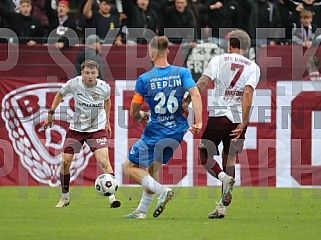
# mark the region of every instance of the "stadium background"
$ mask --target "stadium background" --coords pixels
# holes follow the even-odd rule
[[[256,59],[262,70],[261,82],[256,93],[251,121],[247,134],[245,149],[238,159],[236,182],[242,186],[269,186],[286,187],[321,186],[320,172],[321,168],[320,133],[321,83],[306,81],[301,81],[305,70],[307,56],[314,54],[320,56],[320,50],[313,48],[304,53],[301,47],[291,46],[276,46],[256,49]],[[71,47],[67,50],[60,51],[46,46],[37,46],[32,49],[24,46],[0,45],[0,93],[2,101],[2,117],[0,121],[0,185],[45,185],[58,186],[61,146],[59,142],[67,126],[68,112],[72,110],[72,100],[68,99],[61,104],[61,115],[55,114],[57,128],[46,136],[41,129],[41,122],[45,116],[45,112],[61,83],[74,76],[73,63],[81,47]],[[139,137],[143,129],[127,117],[136,77],[142,72],[151,68],[151,64],[145,46],[103,46],[107,63],[106,67],[107,81],[113,88],[111,117],[113,132],[113,136],[110,140],[110,156],[117,177],[123,185],[132,184],[122,175],[121,165],[131,144]],[[186,133],[181,151],[177,152],[170,164],[163,169],[161,175],[162,182],[169,185],[188,186],[219,185],[220,184],[208,176],[197,160],[197,149],[200,135],[193,137]],[[204,46],[200,45],[187,56],[185,51],[173,45],[170,49],[170,62],[179,65],[187,65],[196,77],[198,73],[193,66],[199,65],[206,66],[208,60],[205,56],[213,57],[216,53],[221,52],[216,45]],[[83,155],[79,156],[72,167],[72,177],[74,185],[92,185],[96,176],[100,173],[93,156],[84,148]],[[210,46],[212,54],[201,54]],[[204,93],[203,98],[204,107],[206,106],[207,98]],[[204,120],[207,115],[206,107],[204,109]]]

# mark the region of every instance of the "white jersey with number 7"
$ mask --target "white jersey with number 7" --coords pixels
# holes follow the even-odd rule
[[[216,57],[212,58],[207,67],[204,71],[203,75],[206,75],[214,81],[214,86],[213,95],[209,99],[208,104],[209,116],[212,117],[226,116],[234,123],[240,123],[242,120],[242,96],[246,85],[250,85],[254,90],[259,82],[260,74],[260,69],[256,63],[239,54],[232,53],[230,54],[226,53]]]

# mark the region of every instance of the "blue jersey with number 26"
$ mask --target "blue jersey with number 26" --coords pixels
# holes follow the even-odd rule
[[[168,67],[162,68],[155,67],[149,71],[139,76],[136,83],[135,91],[142,96],[149,106],[151,115],[149,124],[146,127],[144,133],[148,136],[153,136],[172,135],[177,133],[181,133],[187,130],[189,126],[185,118],[182,114],[182,102],[185,92],[196,85],[189,70],[183,67],[179,67],[170,65]]]

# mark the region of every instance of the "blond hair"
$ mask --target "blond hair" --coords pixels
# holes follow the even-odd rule
[[[149,45],[150,47],[158,51],[158,54],[163,54],[167,52],[168,48],[169,41],[167,37],[165,36],[156,36],[152,38]]]
[[[313,13],[310,11],[305,9],[301,11],[300,14],[300,18],[313,18]]]

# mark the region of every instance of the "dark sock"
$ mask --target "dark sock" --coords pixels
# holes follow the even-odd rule
[[[199,158],[200,162],[207,171],[207,172],[213,176],[213,177],[218,178],[218,174],[223,171],[222,170],[220,166],[216,161],[216,160],[209,156],[213,156],[213,154],[208,154],[206,149],[202,148],[200,148],[199,151]]]
[[[69,191],[70,175],[71,174],[67,174],[65,175],[61,173],[60,174],[60,179],[61,183],[62,193],[68,193]]]
[[[208,159],[208,162],[207,163],[203,165],[205,169],[206,169],[209,174],[216,178],[218,178],[218,175],[221,171],[222,173],[222,170],[219,164],[213,159]]]
[[[217,161],[213,159],[214,163],[214,166],[210,169],[213,171],[209,171],[210,174],[217,178],[218,178],[219,173],[223,171],[222,170],[220,166],[217,162]],[[213,174],[214,173],[216,174]]]

